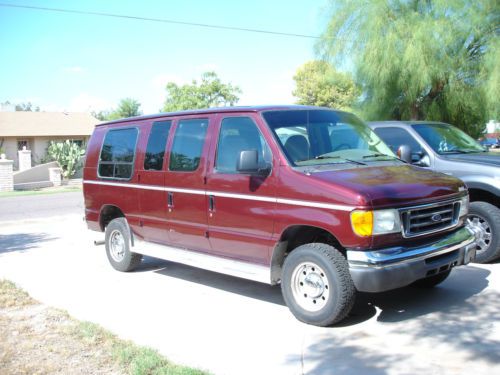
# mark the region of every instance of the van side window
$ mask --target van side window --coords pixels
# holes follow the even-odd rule
[[[258,160],[260,168],[265,168],[272,160],[271,152],[255,123],[250,117],[229,117],[223,119],[220,130],[218,143],[218,147],[215,167],[218,172],[227,173],[237,173],[237,161],[241,151],[257,150],[258,154]]]
[[[98,170],[98,174],[100,177],[104,177],[120,179],[130,179],[132,175],[135,155],[135,151],[138,134],[138,128],[128,128],[126,129],[114,129],[108,131],[104,139],[99,161]]]
[[[171,127],[171,121],[162,121],[158,122],[154,122],[150,133],[146,150],[144,165],[144,170],[162,170],[166,144],[168,137],[169,131]]]
[[[208,119],[191,119],[179,121],[174,137],[170,158],[169,170],[174,171],[193,171],[198,168],[207,130],[208,126]]]
[[[391,149],[395,153],[401,145],[406,145],[410,146],[413,152],[422,152],[421,147],[417,141],[404,129],[396,127],[383,127],[379,128],[375,128],[374,131]]]

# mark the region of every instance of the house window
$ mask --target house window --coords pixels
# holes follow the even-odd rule
[[[29,141],[27,140],[18,140],[17,143],[17,149],[20,151],[24,149],[25,146],[27,151],[28,149],[29,151]]]

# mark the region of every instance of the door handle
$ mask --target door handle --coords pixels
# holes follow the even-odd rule
[[[209,210],[210,212],[214,212],[215,210],[215,197],[212,195],[210,195],[209,198]]]
[[[168,192],[167,195],[167,200],[168,208],[173,208],[174,203],[173,202],[173,192]]]

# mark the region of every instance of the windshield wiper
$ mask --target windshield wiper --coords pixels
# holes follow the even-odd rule
[[[367,158],[378,157],[387,157],[393,159],[402,160],[398,158],[397,157],[380,153],[375,153],[373,154],[365,155],[362,157],[363,159]]]
[[[346,158],[339,156],[334,156],[320,155],[313,158],[317,160],[332,159],[341,159],[345,161],[359,165],[366,165],[366,164],[359,161],[354,160]]]
[[[311,160],[316,160],[335,159],[339,159],[343,160],[339,163],[341,163],[347,162],[359,165],[366,165],[366,164],[359,161],[349,159],[338,156],[332,156],[320,155],[310,159],[299,160],[295,161],[295,163],[308,161]]]

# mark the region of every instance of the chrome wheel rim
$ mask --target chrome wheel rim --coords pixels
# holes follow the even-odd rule
[[[475,232],[476,236],[476,252],[482,252],[486,251],[489,247],[491,243],[492,239],[492,233],[491,228],[487,220],[486,220],[481,216],[475,214],[467,216],[467,225]]]
[[[312,312],[320,311],[328,302],[330,295],[330,286],[329,281],[323,269],[313,262],[303,262],[295,268],[292,274],[291,285],[293,297],[298,305],[305,310]]]
[[[110,254],[113,260],[117,262],[121,262],[124,259],[125,255],[125,241],[123,236],[120,231],[116,230],[114,230],[110,235],[109,244]]]

